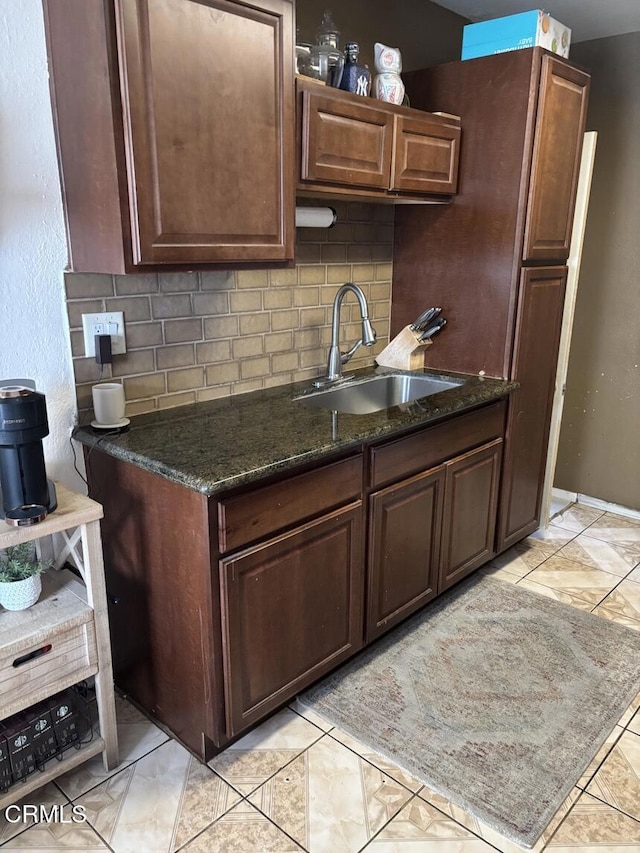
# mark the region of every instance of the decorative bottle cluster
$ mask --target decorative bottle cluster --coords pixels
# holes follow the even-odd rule
[[[333,20],[331,11],[325,10],[321,23],[316,31],[316,44],[301,43],[297,38],[296,51],[296,72],[320,80],[331,86],[365,97],[372,96],[380,100],[402,105],[404,98],[404,85],[400,76],[402,66],[400,50],[378,43],[374,45],[376,76],[373,80],[368,66],[359,62],[360,45],[354,41],[346,42],[343,54],[339,46],[340,32]]]

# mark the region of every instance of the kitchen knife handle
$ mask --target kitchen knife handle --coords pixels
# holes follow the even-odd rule
[[[434,335],[438,332],[445,326],[447,322],[445,318],[440,318],[431,325],[426,328],[419,339],[419,342],[423,342],[430,339]]]
[[[418,325],[418,331],[425,331],[437,317],[442,312],[442,308],[438,307],[433,307],[427,312],[425,317]]]
[[[414,322],[410,327],[411,331],[419,331],[420,324],[427,320],[434,308],[428,308],[419,315]]]

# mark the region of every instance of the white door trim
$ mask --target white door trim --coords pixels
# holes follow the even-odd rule
[[[580,267],[597,139],[597,132],[591,131],[584,134],[584,138],[577,191],[575,212],[570,247],[570,252],[567,263],[568,271],[553,404],[544,484],[543,488],[540,520],[541,528],[548,525],[551,511],[553,484],[557,459],[564,399],[564,389],[567,373]]]

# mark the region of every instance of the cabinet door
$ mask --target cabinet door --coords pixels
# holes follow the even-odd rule
[[[371,498],[371,524],[369,538],[369,584],[366,640],[371,641],[435,596],[437,584],[437,570],[441,531],[445,467],[441,466],[376,492]]]
[[[438,592],[442,592],[489,559],[495,554],[494,548],[499,479],[503,443],[500,438],[447,463],[445,495],[443,539]]]
[[[388,111],[368,104],[365,98],[361,103],[345,97],[343,92],[319,91],[302,91],[301,159],[300,176],[302,181],[328,182],[335,184],[371,188],[388,189],[390,181],[394,115]]]
[[[362,562],[362,503],[358,502],[307,525],[221,561],[220,568],[223,617],[223,652],[227,733],[233,736],[265,715],[358,650],[362,644],[363,567]]]
[[[253,5],[227,0],[116,0],[116,16],[134,264],[180,264],[224,261],[283,260],[293,257],[294,168],[293,11],[290,0],[261,0]]]
[[[539,102],[536,121],[523,257],[525,261],[546,261],[564,263],[569,253],[576,192],[586,115],[590,79],[588,75],[553,57],[545,55],[542,62]]]
[[[567,271],[565,267],[529,269],[523,271],[519,298],[512,377],[521,385],[510,397],[507,423],[498,551],[503,550],[530,533],[538,527],[557,360]]]
[[[396,115],[394,156],[391,189],[424,193],[434,193],[451,194],[456,192],[459,156],[460,134],[460,127],[442,125],[426,118],[412,118]]]

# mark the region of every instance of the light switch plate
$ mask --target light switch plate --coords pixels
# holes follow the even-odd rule
[[[85,357],[95,357],[95,334],[111,334],[111,347],[113,356],[126,353],[126,343],[123,312],[110,312],[106,313],[82,314]]]

